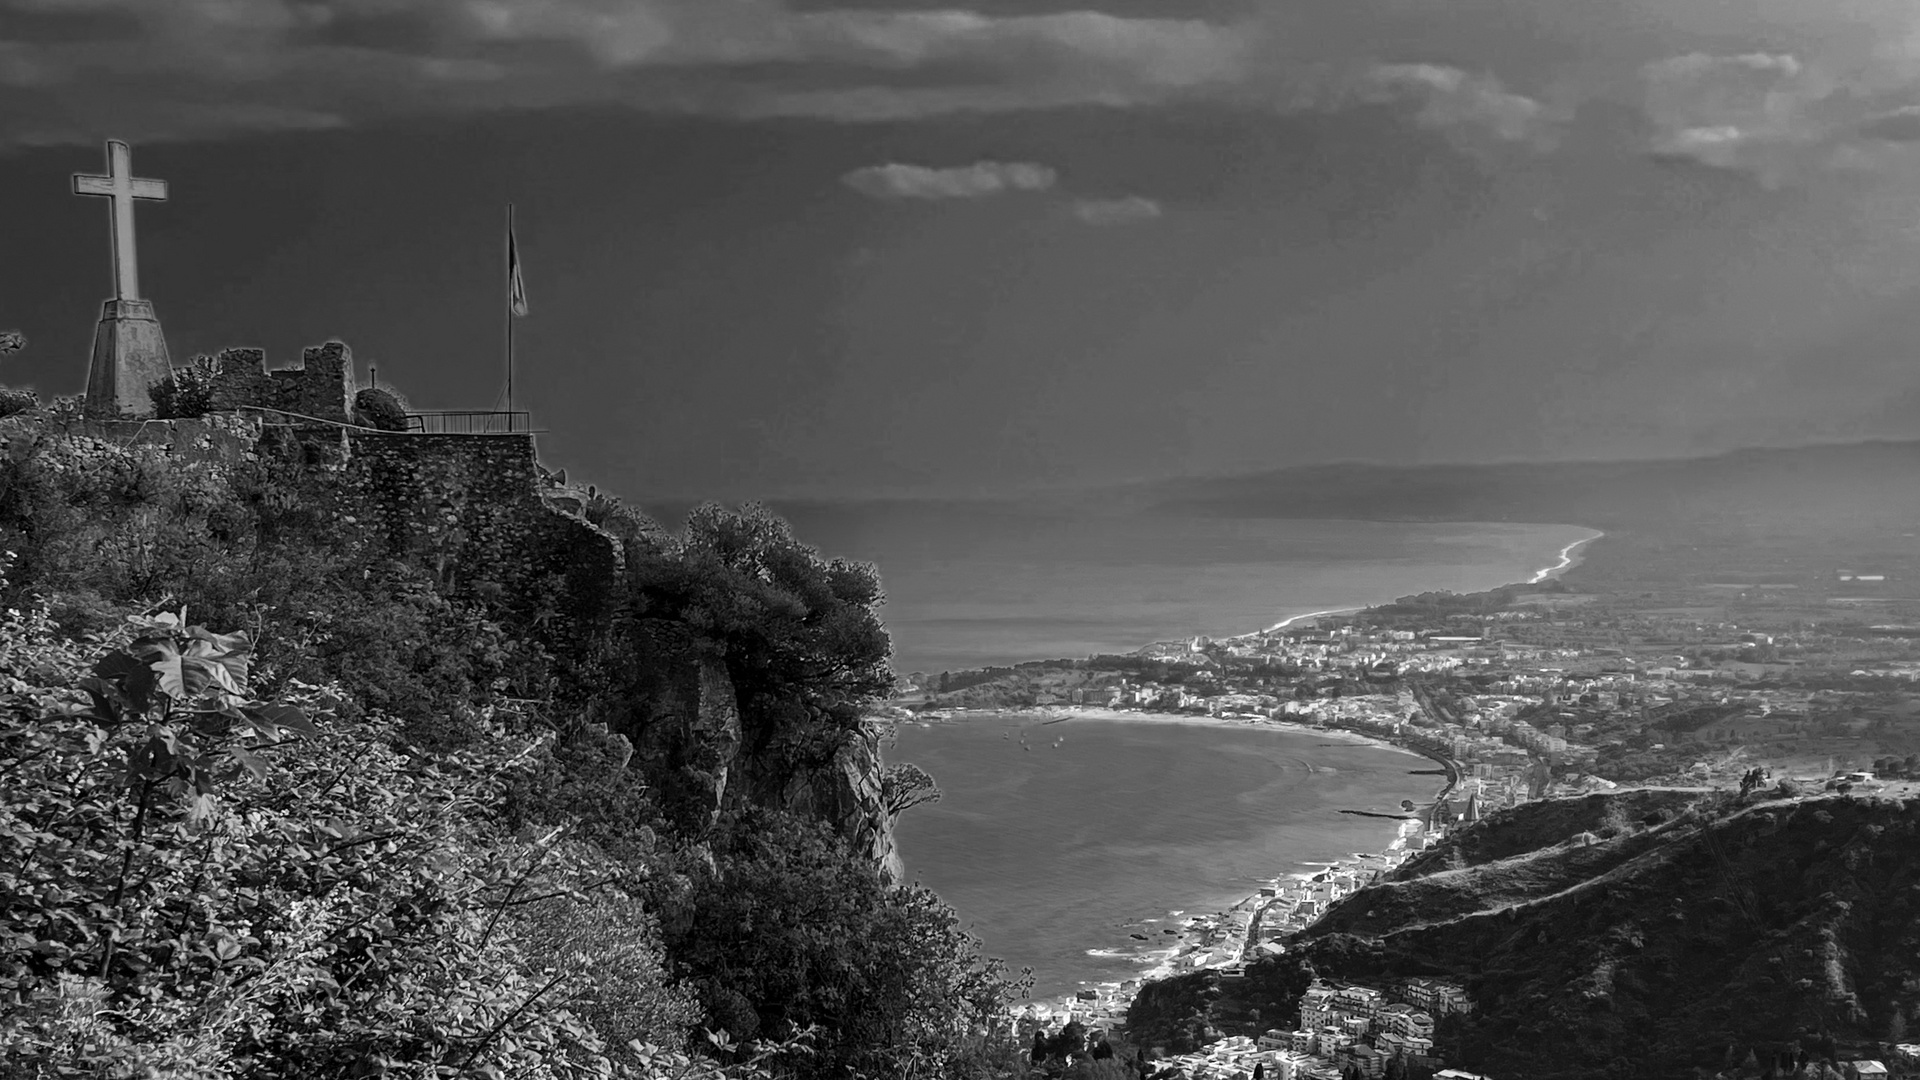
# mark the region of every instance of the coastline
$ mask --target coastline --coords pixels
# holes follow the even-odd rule
[[[1089,952],[1107,958],[1129,957],[1141,966],[1135,981],[1157,980],[1186,971],[1225,964],[1236,966],[1248,960],[1252,945],[1247,925],[1257,925],[1275,898],[1258,888],[1214,912],[1195,914],[1182,910],[1140,920],[1143,926],[1163,921],[1182,927],[1173,944],[1129,950],[1119,946]],[[1344,729],[1265,717],[1223,717],[1088,706],[1054,706],[1013,709],[947,709],[918,714],[912,722],[927,724],[960,723],[991,716],[1035,717],[1043,726],[1080,720],[1204,727],[1257,728],[1310,736],[1330,742],[1378,747],[1424,761],[1433,760],[1426,754],[1380,737]],[[1267,888],[1302,883],[1325,871],[1357,868],[1363,862],[1379,861],[1392,869],[1407,852],[1412,838],[1424,831],[1425,821],[1417,814],[1411,817],[1365,813],[1392,827],[1385,845],[1376,852],[1313,852],[1288,868],[1273,868]],[[1015,1012],[1035,1014],[1085,1009],[1087,1002],[1076,995],[1089,989],[1100,994],[1109,1008],[1124,1008],[1131,995],[1123,982],[1081,979],[1078,991],[1034,999],[1019,1006]],[[1453,782],[1440,775],[1432,797],[1437,799]],[[1202,965],[1195,958],[1210,960],[1224,951],[1228,958]],[[1363,813],[1336,809],[1336,813]]]
[[[1584,557],[1583,549],[1605,537],[1606,532],[1595,529],[1593,535],[1571,542],[1560,549],[1553,565],[1537,569],[1523,582],[1512,582],[1492,587],[1496,589],[1517,585],[1531,585],[1542,584],[1563,575],[1581,562]],[[1330,616],[1349,615],[1391,603],[1399,598],[1394,597],[1372,603],[1351,605],[1291,615],[1263,629],[1232,634],[1221,640],[1237,641],[1282,631],[1297,623]],[[1587,526],[1569,526],[1580,528],[1591,528]]]
[[[1252,716],[1219,716],[1158,712],[1083,705],[1040,705],[1020,708],[956,708],[932,710],[914,715],[912,722],[940,723],[963,722],[974,717],[1015,715],[1041,717],[1046,725],[1078,719],[1213,727],[1262,728],[1319,736],[1332,741],[1375,746],[1422,758],[1428,756],[1386,739],[1342,728],[1323,727],[1294,721]]]
[[[1540,584],[1560,576],[1580,563],[1583,558],[1581,549],[1601,539],[1606,535],[1603,531],[1595,530],[1595,535],[1572,543],[1562,549],[1555,566],[1544,568],[1536,572],[1526,584]]]
[[[1376,746],[1429,760],[1440,759],[1386,739],[1357,732],[1264,717],[1216,717],[1087,706],[1050,705],[1019,709],[945,709],[916,714],[915,723],[963,722],[973,716],[1000,715],[1038,716],[1047,725],[1079,719],[1223,727],[1259,727],[1310,734],[1334,741]],[[1248,926],[1257,926],[1271,905],[1272,892],[1255,892],[1211,916],[1190,917],[1174,946],[1141,950],[1131,954],[1147,964],[1136,978],[1140,983],[1207,966],[1193,958],[1212,959],[1224,946],[1231,958],[1224,962],[1237,966],[1247,961],[1253,946]],[[1422,818],[1396,819],[1380,815],[1367,815],[1395,821],[1393,835],[1382,853],[1349,853],[1354,865],[1383,859],[1391,869],[1405,857],[1411,837],[1427,828]],[[1553,565],[1536,569],[1524,582],[1512,582],[1492,588],[1541,584],[1562,575],[1582,561],[1584,549],[1607,534],[1593,529],[1591,535],[1562,546]],[[1247,639],[1284,630],[1295,624],[1329,616],[1353,614],[1398,599],[1392,598],[1372,604],[1358,604],[1290,615],[1264,629],[1232,635],[1223,640]],[[1124,984],[1081,980],[1081,988],[1095,988],[1108,998],[1108,1006],[1123,1010],[1131,995]],[[1076,994],[1030,1002],[1020,1012],[1065,1011],[1086,1005]],[[1275,874],[1274,885],[1290,879],[1297,882],[1313,877],[1314,870],[1292,869]],[[1335,856],[1330,862],[1301,861],[1300,867],[1339,868],[1349,863]],[[1450,773],[1435,787],[1434,800],[1444,796],[1455,783]],[[1243,911],[1249,916],[1238,937],[1229,928]],[[1170,920],[1187,913],[1174,911]],[[1104,955],[1128,955],[1114,951]]]

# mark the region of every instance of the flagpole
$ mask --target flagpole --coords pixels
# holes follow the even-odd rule
[[[505,314],[506,328],[506,410],[512,412],[513,370],[513,328],[514,314],[512,309],[513,241],[514,211],[511,201],[507,208],[507,251],[508,268],[506,286],[508,293]]]

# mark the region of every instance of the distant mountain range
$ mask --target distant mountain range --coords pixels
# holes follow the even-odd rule
[[[1622,461],[1403,466],[1357,463],[1306,466],[1238,476],[1148,482],[1109,489],[1110,497],[1143,511],[1255,517],[1441,521],[1519,521],[1581,524],[1603,529],[1663,524],[1732,525],[1823,531],[1839,526],[1877,529],[1920,526],[1920,441],[1875,441],[1786,448],[1746,449],[1708,457]]]

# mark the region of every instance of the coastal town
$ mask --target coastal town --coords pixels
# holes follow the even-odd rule
[[[1185,919],[1171,948],[1141,948],[1152,967],[1138,980],[1084,987],[1068,1000],[1027,1003],[1015,1010],[1016,1028],[1027,1033],[1077,1023],[1090,1031],[1119,1031],[1142,981],[1196,971],[1236,980],[1255,959],[1286,954],[1289,942],[1341,899],[1396,871],[1409,858],[1509,806],[1629,787],[1715,788],[1779,783],[1810,791],[1899,790],[1920,779],[1920,760],[1904,722],[1920,714],[1920,627],[1852,618],[1733,617],[1732,605],[1680,605],[1574,592],[1555,581],[1537,582],[1469,597],[1435,593],[1360,612],[1325,613],[1238,637],[1159,642],[1129,654],[914,677],[901,702],[922,721],[957,720],[977,710],[1118,719],[1134,713],[1175,714],[1231,724],[1304,726],[1399,745],[1433,759],[1437,793],[1427,806],[1408,805],[1389,848],[1275,878],[1227,911]],[[1314,986],[1291,1026],[1222,1038],[1188,1053],[1145,1047],[1160,1075],[1213,1080],[1241,1077],[1469,1077],[1448,1067],[1432,1033],[1438,1018],[1472,1008],[1459,985],[1431,981],[1387,986]],[[1901,1044],[1887,1062],[1857,1061],[1856,1075],[1920,1067],[1920,1046]],[[1838,588],[1859,590],[1864,575],[1848,570]]]

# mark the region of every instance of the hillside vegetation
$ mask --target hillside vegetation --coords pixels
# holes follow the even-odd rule
[[[563,573],[511,590],[464,570],[455,547],[373,543],[363,522],[379,514],[349,462],[328,464],[288,438],[224,459],[89,435],[69,401],[0,418],[0,829],[0,1077],[285,1078],[395,1077],[998,1076],[1009,1057],[986,1023],[1019,988],[929,891],[895,883],[886,866],[891,815],[933,794],[918,769],[880,767],[872,710],[892,682],[876,572],[811,550],[764,510],[703,506],[675,533],[600,495],[584,504],[587,521],[620,542],[621,574],[582,584]]]
[[[1476,1011],[1444,1021],[1437,1036],[1450,1061],[1492,1075],[1565,1080],[1705,1074],[1790,1053],[1842,1059],[1872,1055],[1904,1037],[1920,1003],[1920,831],[1920,800],[1851,795],[1761,795],[1741,801],[1729,793],[1628,792],[1522,806],[1502,813],[1337,905],[1279,957],[1254,965],[1268,974],[1163,992],[1138,1018],[1143,1033],[1177,1027],[1184,1010],[1225,1031],[1293,1015],[1306,974],[1381,985],[1402,977],[1449,975],[1465,982]]]

